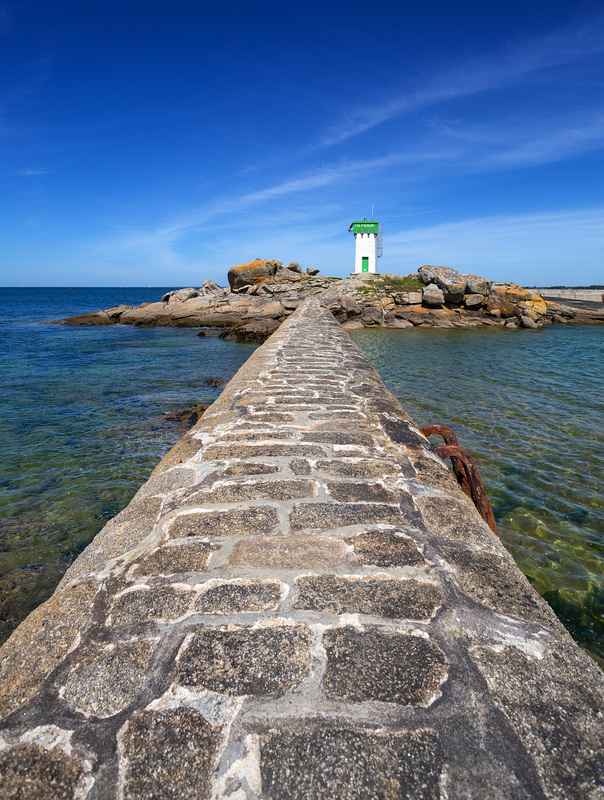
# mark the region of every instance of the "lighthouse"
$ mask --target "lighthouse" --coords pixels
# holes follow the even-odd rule
[[[350,225],[349,230],[353,232],[355,239],[355,271],[350,275],[365,274],[378,275],[377,259],[382,256],[382,226],[376,221],[368,221],[366,216],[363,221],[355,221]]]

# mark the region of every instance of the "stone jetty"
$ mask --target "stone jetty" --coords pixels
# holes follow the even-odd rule
[[[604,674],[573,641],[546,603],[536,594],[421,433],[329,311],[311,297],[249,359],[193,429],[164,458],[124,511],[108,523],[70,568],[54,595],[21,624],[0,651],[0,797],[54,800],[337,800],[529,800],[594,800],[604,797]]]

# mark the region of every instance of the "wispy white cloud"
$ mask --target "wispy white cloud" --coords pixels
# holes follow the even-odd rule
[[[349,161],[314,168],[301,175],[272,185],[265,188],[217,199],[201,207],[172,216],[170,220],[149,230],[119,230],[102,241],[91,246],[92,250],[98,252],[151,252],[168,261],[175,259],[174,246],[186,236],[211,224],[216,231],[217,219],[222,221],[218,224],[233,226],[233,214],[251,214],[256,221],[255,209],[273,201],[280,201],[293,194],[300,194],[343,182],[362,172],[375,171],[396,164],[401,165],[415,160],[418,156],[408,153],[392,153],[376,159]],[[431,154],[425,153],[423,159],[428,160]],[[431,156],[436,159],[442,157],[436,153]],[[316,205],[313,210],[316,215]]]
[[[447,144],[441,141],[430,148],[409,148],[401,152],[392,152],[373,159],[344,160],[312,169],[305,173],[261,189],[217,199],[201,207],[173,215],[167,222],[146,230],[120,230],[90,248],[93,252],[111,254],[146,254],[164,264],[174,266],[182,263],[177,248],[182,241],[211,224],[215,234],[223,228],[232,230],[235,225],[240,228],[242,218],[253,229],[266,208],[285,202],[294,195],[311,196],[316,190],[331,188],[330,194],[321,193],[321,203],[340,197],[346,185],[360,176],[391,176],[394,167],[398,169],[397,181],[416,185],[431,177],[437,168],[441,176],[446,173],[465,174],[505,169],[512,167],[523,168],[562,159],[604,146],[604,116],[594,118],[589,122],[558,129],[548,128],[547,123],[537,132],[529,126],[521,130],[465,126],[449,130],[447,134],[454,142]],[[280,213],[288,220],[294,215],[296,206],[289,200]],[[294,235],[297,222],[292,219],[290,235]]]
[[[453,153],[459,169],[468,169],[484,171],[492,169],[529,167],[540,164],[562,160],[595,150],[604,148],[604,113],[578,116],[562,124],[560,120],[542,117],[534,118],[526,116],[520,121],[500,121],[488,125],[464,122],[447,123],[429,122],[433,135],[444,142],[449,142],[449,152]],[[459,145],[456,152],[451,146],[452,141]]]
[[[594,150],[604,148],[604,115],[591,119],[533,135],[523,141],[518,141],[500,149],[500,151],[492,154],[486,161],[485,166],[510,167],[529,166],[561,160]]]
[[[37,168],[26,168],[17,172],[17,175],[22,176],[36,176],[50,174],[56,171],[51,169]]]
[[[566,31],[553,32],[543,37],[511,45],[497,56],[488,60],[471,62],[461,66],[457,65],[425,82],[419,89],[392,98],[382,103],[357,108],[325,133],[320,139],[319,146],[329,146],[341,143],[391,119],[416,110],[483,92],[496,90],[519,83],[528,76],[537,72],[579,61],[604,52],[604,17],[600,16],[589,23]]]
[[[510,215],[494,215],[432,225],[396,226],[391,222],[385,225],[385,249],[381,269],[385,272],[410,273],[425,263],[439,264],[482,275],[490,279],[508,280],[527,285],[545,285],[549,283],[602,283],[604,267],[604,206],[585,209]],[[252,217],[239,218],[235,227],[226,226],[216,232],[213,239],[197,247],[192,257],[190,248],[179,250],[177,241],[160,229],[137,239],[123,240],[120,245],[130,244],[131,251],[119,249],[113,252],[103,247],[89,254],[94,261],[123,266],[159,284],[193,285],[208,277],[224,283],[227,267],[257,256],[300,261],[303,265],[320,267],[322,274],[345,275],[350,271],[354,245],[343,229],[339,236],[336,228],[340,209],[329,208],[324,224],[317,224],[310,208],[297,217],[295,213],[286,213],[282,226],[273,217],[269,230],[257,225]],[[307,221],[314,219],[313,234],[309,239]],[[414,218],[406,216],[406,225]]]
[[[491,279],[510,280],[523,284],[543,284],[563,282],[601,283],[604,273],[604,207],[586,209],[517,215],[498,215],[396,231],[390,230],[385,231],[385,248],[384,269],[410,271],[425,263],[442,264],[467,272],[482,274]]]

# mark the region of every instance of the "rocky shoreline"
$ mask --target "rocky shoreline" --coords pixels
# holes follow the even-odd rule
[[[346,279],[323,277],[314,268],[303,271],[298,263],[285,266],[277,261],[257,260],[231,268],[228,273],[229,287],[222,287],[214,281],[205,280],[200,289],[186,288],[167,293],[157,302],[136,306],[122,305],[57,321],[69,326],[126,324],[144,327],[160,326],[220,328],[222,338],[244,341],[264,341],[307,297],[317,296],[347,330],[369,327],[410,328],[416,326],[450,328],[479,326],[536,329],[548,324],[604,324],[604,310],[587,310],[548,301],[516,284],[490,281],[477,275],[462,274],[449,268],[425,265],[412,275],[387,274],[350,277]]]

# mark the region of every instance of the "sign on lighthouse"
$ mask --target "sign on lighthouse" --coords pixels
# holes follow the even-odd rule
[[[355,238],[355,272],[350,274],[354,275],[366,273],[375,275],[378,274],[377,267],[377,259],[382,256],[382,229],[380,224],[376,221],[368,221],[366,216],[363,221],[356,221],[350,224],[349,231],[352,230]]]

